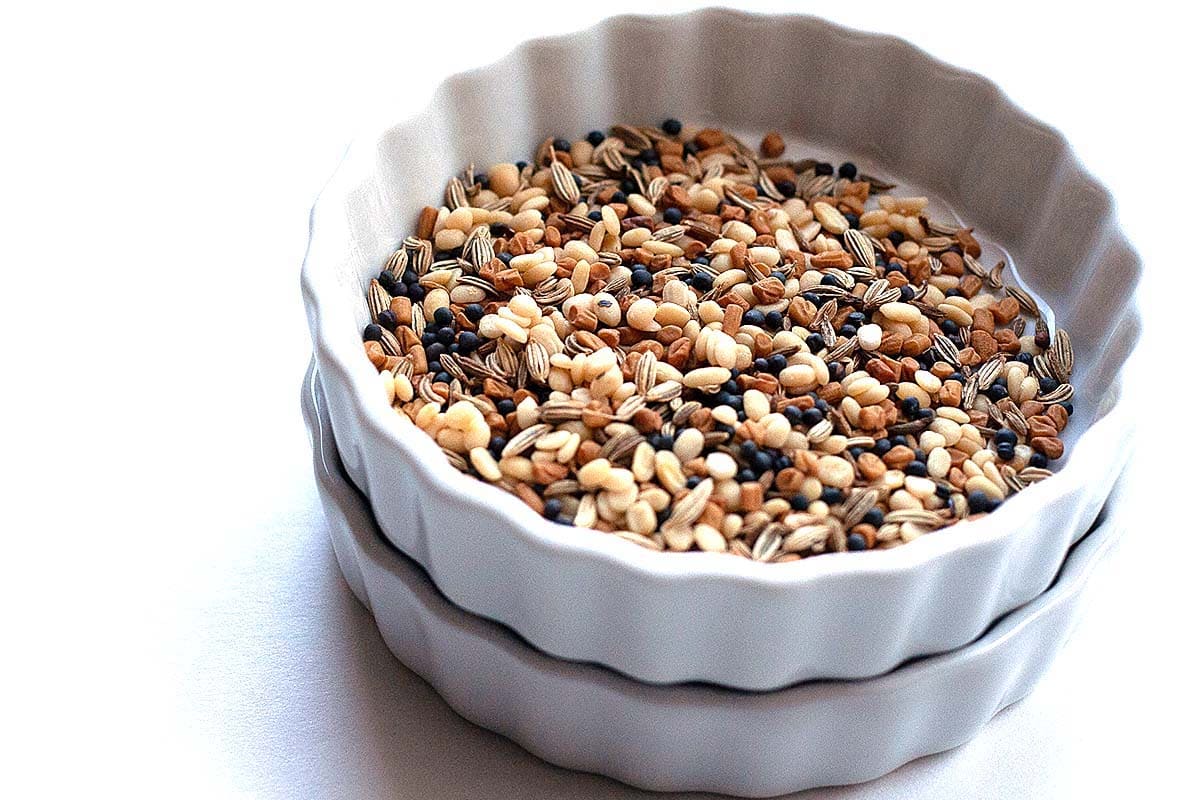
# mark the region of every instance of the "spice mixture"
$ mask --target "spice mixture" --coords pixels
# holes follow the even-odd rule
[[[858,172],[855,165],[786,160],[781,136],[768,133],[756,153],[727,132],[666,121],[658,128],[619,125],[574,141],[546,139],[529,162],[503,163],[450,180],[442,207],[422,209],[415,234],[404,240],[369,287],[365,349],[395,410],[437,441],[454,467],[511,492],[551,521],[606,531],[651,549],[723,551],[762,561],[787,561],[824,552],[888,548],[997,507],[1006,497],[1049,476],[1048,463],[1064,454],[1060,436],[1072,411],[1072,347],[1064,330],[1051,333],[1031,295],[1003,281],[1004,262],[986,268],[971,229],[928,218],[925,198],[887,195],[894,186]]]

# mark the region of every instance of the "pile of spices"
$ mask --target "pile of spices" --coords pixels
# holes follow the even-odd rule
[[[365,349],[396,412],[438,443],[454,467],[514,494],[550,521],[608,532],[651,549],[722,551],[761,561],[787,561],[825,552],[888,548],[996,508],[1005,498],[1050,475],[1048,464],[1063,455],[1062,432],[1071,413],[1073,354],[1066,332],[1051,333],[1031,295],[1003,281],[1004,262],[987,269],[971,229],[929,219],[926,198],[886,195],[894,186],[858,172],[855,165],[786,160],[781,136],[768,133],[757,153],[728,133],[667,120],[659,128],[618,125],[575,141],[547,138],[529,162],[505,163],[450,179],[443,207],[422,209],[415,234],[404,240],[369,286]]]

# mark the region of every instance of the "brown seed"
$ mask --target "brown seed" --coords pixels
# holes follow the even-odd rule
[[[386,362],[387,356],[384,352],[382,345],[377,341],[372,341],[364,342],[364,348],[367,355],[372,364],[377,369],[382,369]]]
[[[889,468],[896,469],[902,469],[915,459],[915,453],[911,448],[902,445],[891,448],[883,457],[883,461]]]
[[[698,148],[702,149],[707,149],[721,146],[725,141],[725,136],[722,131],[712,128],[705,128],[696,135],[694,140]]]
[[[566,465],[555,462],[535,461],[533,464],[533,479],[535,483],[545,485],[552,483],[555,481],[565,479],[569,473]]]
[[[887,470],[887,466],[883,460],[875,454],[869,451],[860,454],[857,460],[858,468],[864,479],[871,481],[876,480],[884,475]]]
[[[893,332],[888,332],[883,335],[878,351],[890,355],[896,355],[901,353],[906,339],[903,335]]]
[[[842,251],[828,251],[811,256],[811,263],[814,268],[820,269],[837,268],[845,270],[854,266],[853,258],[848,252]]]
[[[754,511],[760,509],[763,503],[764,495],[763,485],[756,481],[740,484],[740,496],[739,505],[742,511]]]
[[[1003,325],[1007,324],[1017,317],[1020,312],[1020,306],[1018,301],[1009,295],[991,306],[990,310],[997,324]]]
[[[938,257],[942,265],[942,274],[958,277],[964,275],[964,264],[962,258],[956,253],[951,251],[943,253]]]
[[[1037,437],[1030,441],[1031,447],[1036,451],[1044,454],[1050,459],[1056,459],[1061,457],[1064,451],[1064,446],[1062,441],[1058,438],[1044,437]]]
[[[995,340],[990,333],[980,330],[973,330],[970,338],[971,346],[976,352],[981,360],[986,360],[991,358],[997,352],[998,348]]]
[[[869,374],[881,383],[891,383],[899,381],[901,372],[900,364],[892,359],[884,357],[873,359],[867,362],[866,370]]]
[[[859,427],[866,431],[874,431],[883,428],[885,424],[885,411],[879,406],[874,405],[863,408],[860,412],[858,422]]]
[[[1037,415],[1027,419],[1028,434],[1030,438],[1052,437],[1056,437],[1060,429],[1055,424],[1053,420],[1047,415]]]
[[[1061,405],[1057,404],[1053,404],[1046,408],[1045,413],[1055,426],[1057,430],[1061,432],[1067,425],[1069,417],[1065,408]]]
[[[679,370],[683,370],[690,356],[692,345],[691,339],[687,338],[681,338],[676,341],[671,343],[667,351],[666,361],[672,366]]]
[[[768,158],[776,158],[782,155],[785,150],[785,144],[781,136],[776,132],[769,132],[762,140],[760,144],[760,151],[762,155]]]
[[[1053,413],[1047,411],[1045,404],[1035,400],[1029,400],[1021,403],[1019,409],[1022,415],[1028,418],[1047,412],[1053,418]],[[1062,415],[1065,420],[1066,417],[1065,410],[1062,410]]]
[[[778,472],[775,477],[775,486],[783,493],[789,495],[794,494],[798,492],[804,480],[805,476],[802,472],[794,467],[788,467]]]
[[[438,215],[438,209],[426,205],[419,214],[416,233],[417,238],[424,240],[431,240]]]
[[[972,235],[972,229],[961,229],[954,234],[954,237],[964,253],[978,259],[981,255],[981,248],[978,242]]]
[[[958,407],[962,399],[963,384],[956,380],[944,381],[938,392],[938,403],[945,406]]]

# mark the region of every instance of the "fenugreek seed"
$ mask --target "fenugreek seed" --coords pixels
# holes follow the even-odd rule
[[[821,223],[822,227],[834,234],[841,235],[849,229],[849,224],[843,214],[830,204],[823,202],[815,202],[812,207],[812,211],[817,221]]]
[[[920,310],[915,306],[901,302],[884,303],[878,310],[887,318],[894,321],[909,324],[913,324],[919,322],[922,318]]]
[[[600,487],[606,483],[612,471],[611,463],[606,459],[597,458],[581,466],[576,474],[581,486],[587,489],[594,489]]]
[[[817,463],[817,476],[821,483],[827,486],[844,489],[850,487],[854,480],[854,468],[849,462],[842,458],[834,456],[822,456]]]
[[[726,480],[732,478],[737,474],[738,466],[735,460],[726,453],[720,452],[713,452],[707,456],[705,464],[709,476],[716,480]]]
[[[770,412],[770,401],[764,393],[755,389],[750,389],[745,392],[743,396],[743,407],[748,418],[753,421],[757,421],[761,419]]]
[[[633,303],[626,312],[626,317],[630,326],[640,331],[653,332],[658,330],[662,327],[654,320],[658,307],[654,300],[647,298],[642,298]]]
[[[646,500],[637,500],[626,511],[626,525],[634,532],[644,535],[652,533],[657,525],[656,512]]]
[[[704,434],[696,428],[685,428],[677,434],[672,450],[682,464],[698,457],[702,453],[704,445]]]
[[[501,471],[497,463],[485,447],[476,447],[471,450],[469,454],[471,463],[483,479],[493,482],[499,481],[503,476]]]
[[[731,374],[728,368],[714,366],[694,369],[685,374],[683,382],[684,386],[695,389],[704,389],[719,386],[729,380]]]
[[[698,524],[692,530],[697,548],[707,552],[725,552],[727,548],[727,540],[720,530],[706,524]]]
[[[655,469],[658,480],[667,492],[674,494],[681,490],[685,485],[686,481],[679,458],[672,451],[657,451],[655,455]]]

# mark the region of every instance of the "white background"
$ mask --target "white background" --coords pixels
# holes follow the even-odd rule
[[[213,2],[201,4],[39,3],[6,8],[0,28],[0,324],[3,430],[0,464],[4,692],[0,792],[7,796],[489,797],[642,796],[613,782],[551,768],[454,716],[425,685],[393,661],[336,572],[315,498],[297,396],[309,346],[297,288],[309,204],[363,119],[422,105],[441,75],[494,59],[523,37],[571,30],[616,10],[650,10],[632,3],[470,4]],[[1196,22],[1142,1],[1109,13],[1039,4],[894,3],[754,4],[760,9],[817,11],[845,24],[902,35],[942,58],[988,75],[1035,115],[1064,130],[1083,160],[1117,195],[1122,222],[1147,263],[1143,300],[1150,326],[1133,372],[1146,412],[1125,510],[1129,533],[1096,576],[1084,624],[1033,696],[998,718],[975,743],[865,786],[812,797],[1018,797],[1179,796],[1194,761],[1197,537],[1195,296],[1196,274]]]

